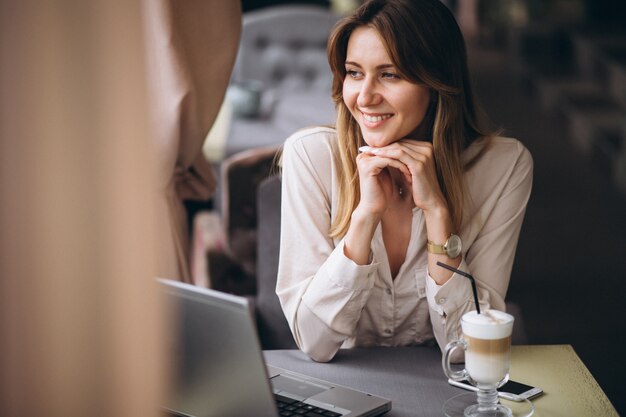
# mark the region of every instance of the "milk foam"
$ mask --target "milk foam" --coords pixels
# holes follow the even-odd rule
[[[463,333],[468,336],[473,338],[493,340],[494,339],[501,339],[511,335],[513,326],[514,318],[509,314],[495,310],[486,310],[479,314],[474,311],[464,314],[461,321]]]

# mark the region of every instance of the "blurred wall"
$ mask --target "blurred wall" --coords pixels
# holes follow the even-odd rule
[[[0,247],[0,415],[5,416],[154,416],[163,391],[159,341],[161,312],[154,281],[154,210],[153,158],[148,125],[140,0],[93,1],[0,0]]]

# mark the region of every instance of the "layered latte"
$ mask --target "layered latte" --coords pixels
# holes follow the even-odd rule
[[[464,339],[467,344],[465,355],[465,366],[470,376],[478,384],[496,384],[502,381],[509,372],[511,337],[514,319],[510,314],[494,310],[487,310],[478,314],[474,312],[466,313],[462,318],[461,322]]]

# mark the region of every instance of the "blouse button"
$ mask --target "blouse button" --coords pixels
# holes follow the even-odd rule
[[[389,296],[390,294],[391,296],[392,292],[390,288],[386,288],[386,292]]]
[[[391,329],[388,328],[384,330],[384,333],[389,335],[390,334],[392,333]]]

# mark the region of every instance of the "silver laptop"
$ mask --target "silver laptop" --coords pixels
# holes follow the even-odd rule
[[[347,416],[352,417],[375,416],[383,414],[391,409],[391,401],[386,399],[328,382],[278,368],[265,365],[249,305],[245,298],[169,280],[159,280],[166,295],[173,315],[171,338],[168,342],[173,353],[170,357],[174,373],[170,398],[163,405],[169,414],[177,416],[202,417],[264,417],[293,416],[328,417]]]

